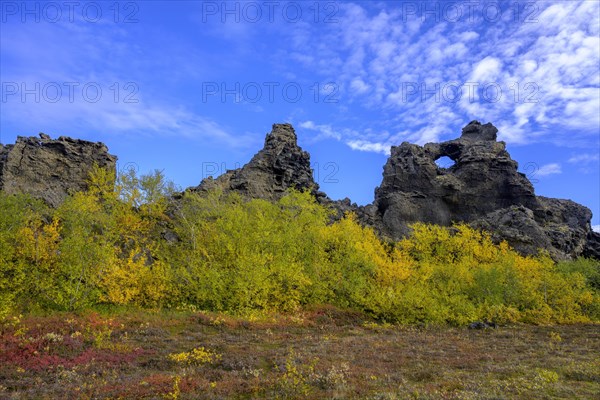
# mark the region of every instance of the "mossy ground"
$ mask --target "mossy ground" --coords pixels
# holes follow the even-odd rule
[[[2,327],[0,342],[0,398],[15,399],[143,398],[152,399],[249,399],[253,398],[423,399],[594,399],[600,392],[600,330],[598,325],[563,325],[555,326],[511,325],[487,330],[447,327],[404,327],[378,323],[361,314],[328,307],[319,307],[290,316],[239,318],[210,313],[124,310],[107,312],[65,313],[10,318]],[[169,357],[181,353],[201,355],[196,362],[177,362],[191,357]]]

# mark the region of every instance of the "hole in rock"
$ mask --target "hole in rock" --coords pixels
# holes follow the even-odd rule
[[[443,157],[438,158],[435,162],[438,167],[441,168],[447,169],[452,167],[455,165],[455,161],[451,159],[452,158],[445,156],[441,156]]]

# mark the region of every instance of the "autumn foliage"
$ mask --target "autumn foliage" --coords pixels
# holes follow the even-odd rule
[[[522,257],[505,243],[494,244],[488,235],[460,224],[450,228],[421,224],[412,225],[412,235],[397,243],[381,239],[372,229],[361,226],[352,213],[333,223],[330,212],[306,193],[291,192],[276,203],[259,200],[245,200],[235,194],[211,193],[186,193],[174,202],[171,187],[159,172],[139,177],[131,171],[116,177],[98,168],[90,177],[89,191],[72,194],[56,211],[26,196],[0,195],[0,319],[14,312],[51,309],[70,310],[92,308],[102,304],[147,307],[184,307],[242,315],[276,312],[291,313],[307,306],[329,304],[342,308],[360,310],[386,322],[464,325],[470,321],[486,319],[498,322],[562,323],[600,321],[600,267],[598,262],[582,259],[558,264],[543,254],[536,257]]]

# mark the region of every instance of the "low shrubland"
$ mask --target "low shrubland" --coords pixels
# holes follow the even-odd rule
[[[451,228],[422,224],[412,225],[412,235],[396,243],[381,238],[370,228],[361,226],[353,214],[332,222],[330,210],[316,203],[309,193],[291,192],[277,202],[241,199],[237,194],[214,191],[200,194],[187,192],[173,199],[172,189],[159,172],[139,177],[129,172],[116,179],[104,170],[94,169],[87,192],[74,193],[56,210],[25,195],[0,195],[0,320],[21,313],[83,310],[109,306],[198,310],[248,317],[279,313],[293,314],[310,306],[328,305],[364,313],[383,323],[461,326],[476,320],[489,320],[500,324],[524,322],[537,324],[595,322],[600,321],[600,263],[584,259],[557,263],[542,252],[536,257],[523,257],[504,243],[494,244],[489,235],[459,223]]]
[[[0,398],[17,399],[429,399],[594,399],[600,391],[600,361],[597,356],[600,343],[600,333],[596,325],[587,324],[542,326],[527,324],[512,324],[499,329],[471,330],[463,327],[435,326],[400,326],[376,321],[364,313],[327,306],[310,306],[296,313],[246,318],[215,313],[171,310],[146,310],[135,307],[95,311],[59,312],[43,315],[10,316],[0,327]]]

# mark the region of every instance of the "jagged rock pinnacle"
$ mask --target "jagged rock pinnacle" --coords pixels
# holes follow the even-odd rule
[[[274,124],[271,132],[266,135],[264,147],[242,168],[230,171],[215,179],[209,178],[203,180],[198,187],[188,189],[194,191],[202,191],[219,188],[225,191],[236,191],[249,198],[261,198],[275,201],[285,195],[288,189],[293,188],[299,190],[310,190],[316,194],[318,190],[318,185],[313,178],[310,162],[310,155],[299,147],[297,143],[297,136],[291,124]]]
[[[288,123],[281,124],[273,124],[271,132],[266,135],[265,144],[271,142],[275,142],[288,143],[297,146],[297,136],[294,129],[292,125]]]

